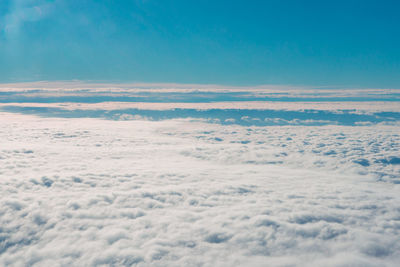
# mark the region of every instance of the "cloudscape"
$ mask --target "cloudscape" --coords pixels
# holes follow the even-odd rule
[[[0,3],[0,266],[398,266],[400,261],[400,104],[399,4],[394,1],[246,1],[125,1],[7,0]]]

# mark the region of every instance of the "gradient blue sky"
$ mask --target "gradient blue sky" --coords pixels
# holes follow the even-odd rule
[[[236,85],[279,84],[321,86],[335,86],[393,88],[400,88],[400,1],[284,1],[202,1],[132,0],[128,1],[96,0],[1,0],[0,5],[0,82],[34,81],[39,80],[81,80],[131,82],[136,81],[145,82],[210,83]]]

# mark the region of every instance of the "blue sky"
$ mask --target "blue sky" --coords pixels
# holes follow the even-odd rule
[[[170,1],[52,0],[2,0],[0,4],[0,82],[34,81],[39,80],[82,80],[128,82],[136,81],[143,82],[209,83],[232,85],[247,85],[270,84],[353,87],[400,88],[400,1],[213,1]]]

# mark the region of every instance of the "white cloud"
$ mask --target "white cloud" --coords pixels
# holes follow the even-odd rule
[[[251,266],[325,265],[334,266],[396,266],[400,259],[399,189],[400,167],[393,158],[397,157],[400,143],[397,126],[364,126],[360,132],[358,127],[337,126],[307,127],[302,126],[260,127],[224,126],[184,120],[162,121],[112,121],[93,119],[74,119],[46,118],[0,113],[0,191],[0,265],[77,266],[113,265],[118,266]],[[358,163],[367,161],[369,165]]]

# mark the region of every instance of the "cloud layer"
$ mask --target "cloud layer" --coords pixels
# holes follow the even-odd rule
[[[87,118],[81,119],[44,118],[0,112],[0,177],[1,202],[0,209],[0,265],[66,266],[233,266],[305,266],[395,266],[400,260],[400,224],[399,195],[400,167],[398,155],[400,139],[398,126],[362,127],[332,126],[308,127],[301,126],[267,127],[210,124],[185,120],[147,121],[112,121]]]
[[[346,110],[330,110],[306,109],[296,110],[274,109],[253,109],[247,108],[239,109],[235,108],[227,109],[222,108],[200,109],[185,109],[177,108],[159,109],[155,102],[152,109],[123,109],[117,104],[113,105],[114,109],[88,109],[88,107],[80,104],[74,109],[70,104],[54,106],[30,104],[26,105],[0,105],[0,110],[2,111],[26,114],[33,114],[48,117],[75,118],[102,118],[114,120],[148,120],[157,121],[171,119],[188,119],[199,120],[222,124],[226,125],[235,124],[246,126],[299,125],[315,126],[326,125],[341,125],[354,126],[377,125],[398,125],[400,120],[400,113],[389,111],[360,110],[356,109]]]

